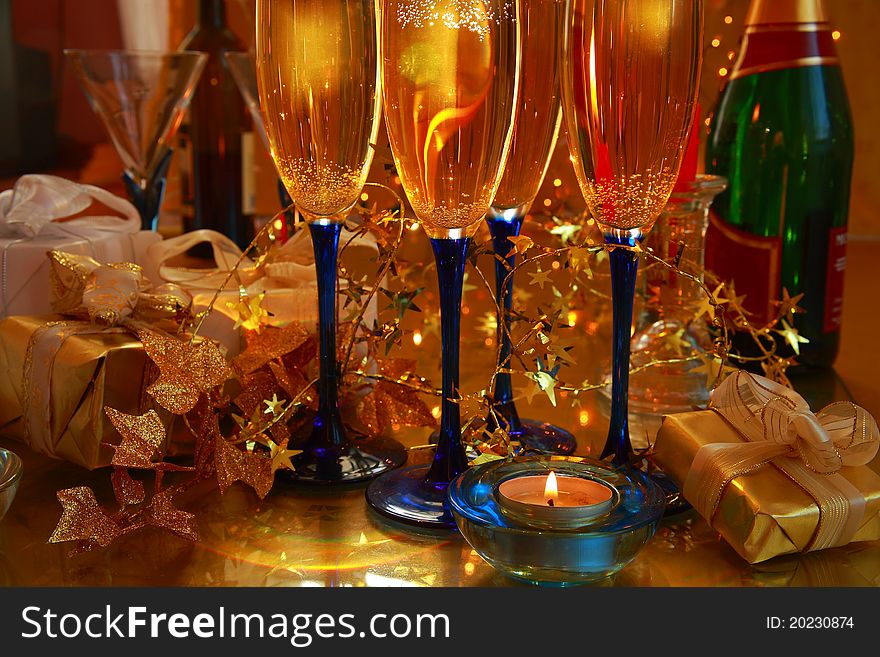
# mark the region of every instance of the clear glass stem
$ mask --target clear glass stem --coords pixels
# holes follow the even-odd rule
[[[631,332],[636,279],[638,266],[638,256],[631,251],[626,249],[613,249],[610,254],[613,314],[612,325],[612,384],[611,417],[608,437],[600,458],[613,455],[612,462],[616,465],[622,465],[629,461],[633,453],[629,434],[628,419],[628,394]],[[627,231],[605,234],[606,244],[629,246],[634,246],[643,239],[641,234],[634,235]]]
[[[501,314],[497,318],[497,338],[499,346],[498,366],[509,370],[512,350],[510,338],[510,312],[512,308],[513,292],[513,275],[508,280],[505,286],[505,280],[515,264],[515,254],[508,256],[514,245],[508,238],[518,236],[522,227],[524,214],[518,208],[505,213],[491,214],[486,220],[492,237],[495,254],[504,260],[495,259],[495,293]],[[503,372],[496,374],[493,393],[494,410],[506,422],[508,432],[517,433],[522,431],[522,425],[514,401],[514,393],[510,373]],[[487,422],[490,432],[496,428],[495,416],[490,414]]]
[[[467,468],[467,460],[461,438],[461,426],[460,405],[454,401],[458,393],[459,383],[459,354],[461,303],[466,254],[472,238],[443,239],[434,237],[431,241],[437,269],[441,310],[441,356],[442,378],[441,424],[438,442],[433,462],[426,478],[432,484],[447,484]]]
[[[314,422],[313,432],[306,446],[309,453],[318,459],[333,462],[349,444],[341,421],[338,399],[339,374],[336,355],[336,284],[338,245],[342,224],[338,222],[311,222],[309,227],[313,244],[318,287],[319,343],[319,378],[317,386],[319,401],[318,412]]]
[[[132,203],[141,217],[143,230],[158,230],[159,212],[164,195],[167,171],[170,163],[172,149],[168,148],[159,164],[150,176],[144,181],[138,181],[127,170],[122,176]]]

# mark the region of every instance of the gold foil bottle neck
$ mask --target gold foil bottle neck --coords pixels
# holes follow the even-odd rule
[[[752,0],[745,22],[746,27],[779,24],[805,24],[826,23],[828,19],[821,0]]]

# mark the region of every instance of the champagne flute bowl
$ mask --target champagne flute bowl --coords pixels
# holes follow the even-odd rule
[[[91,106],[101,119],[125,167],[123,178],[132,202],[138,210],[145,230],[156,230],[172,149],[171,144],[207,60],[205,53],[187,51],[163,52],[120,50],[112,51],[68,49],[64,51]]]

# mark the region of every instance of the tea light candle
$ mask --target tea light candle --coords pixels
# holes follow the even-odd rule
[[[536,527],[549,528],[571,528],[586,525],[591,520],[609,512],[614,502],[614,488],[608,484],[590,478],[559,475],[552,471],[547,475],[530,475],[510,478],[497,486],[497,500],[502,512],[511,519]]]

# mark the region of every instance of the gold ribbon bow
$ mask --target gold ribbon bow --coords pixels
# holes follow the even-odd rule
[[[115,326],[134,320],[153,322],[160,319],[178,319],[190,309],[191,296],[178,286],[168,284],[153,288],[140,266],[130,263],[103,264],[90,257],[53,250],[48,253],[51,265],[50,274],[53,310],[61,314],[87,318],[93,323],[108,326]]]
[[[865,409],[848,402],[835,402],[813,415],[805,399],[792,390],[765,378],[738,370],[713,391],[710,407],[724,417],[747,442],[741,443],[713,443],[700,447],[685,481],[683,489],[685,496],[703,516],[711,522],[726,486],[736,478],[772,463],[810,495],[819,507],[820,520],[812,539],[803,551],[815,550],[849,543],[859,527],[864,515],[865,500],[860,491],[837,472],[841,467],[865,465],[873,459],[880,447],[880,431],[875,420]]]

